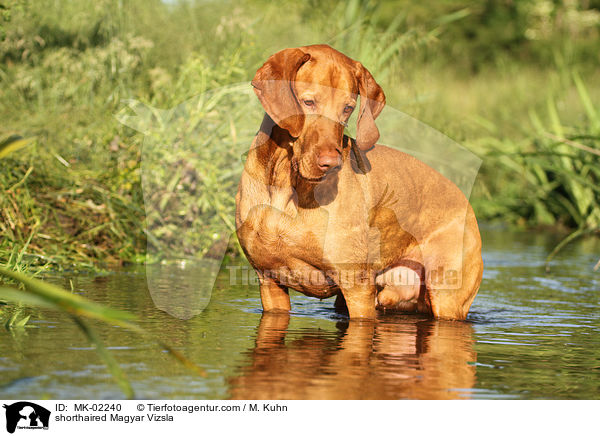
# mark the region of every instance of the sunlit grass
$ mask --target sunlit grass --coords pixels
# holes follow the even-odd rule
[[[479,60],[476,73],[465,67],[477,53],[447,39],[478,13],[477,7],[462,7],[385,4],[357,0],[319,5],[287,2],[281,6],[253,0],[235,7],[214,4],[210,9],[191,3],[168,7],[161,1],[112,1],[67,3],[43,0],[30,9],[15,9],[0,54],[6,61],[0,71],[0,138],[26,138],[0,147],[0,233],[0,264],[23,265],[30,268],[79,269],[158,260],[160,256],[146,259],[147,242],[158,253],[201,257],[232,228],[233,199],[241,166],[240,152],[251,143],[245,132],[255,132],[263,110],[218,95],[217,111],[188,106],[184,115],[169,119],[167,128],[153,129],[152,143],[163,148],[154,156],[165,160],[146,200],[159,207],[161,214],[144,204],[141,163],[144,134],[119,122],[116,117],[132,99],[166,111],[208,91],[248,81],[267,56],[284,47],[327,42],[368,67],[387,92],[388,104],[440,130],[484,159],[471,199],[478,218],[525,226],[560,226],[576,230],[597,227],[596,155],[588,150],[598,150],[598,118],[599,78],[592,60],[574,56],[588,41],[569,39],[555,47],[553,58],[544,65],[505,55],[500,47],[497,56],[486,62]],[[216,136],[209,138],[197,134],[208,123]],[[247,123],[250,109],[255,112],[256,124]],[[216,167],[220,173],[207,177]]]

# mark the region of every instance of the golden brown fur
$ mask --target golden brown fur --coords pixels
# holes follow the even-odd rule
[[[272,56],[258,71],[253,81],[253,86],[267,113],[251,147],[236,198],[236,218],[238,239],[259,277],[264,311],[290,310],[288,287],[318,298],[338,296],[336,306],[346,308],[351,318],[374,318],[376,307],[423,312],[438,318],[464,319],[478,290],[482,274],[481,243],[477,222],[467,199],[455,185],[427,165],[404,153],[375,143],[380,136],[375,121],[385,104],[385,94],[364,66],[327,46],[319,45],[284,50]],[[356,141],[344,135],[344,126],[361,95]]]

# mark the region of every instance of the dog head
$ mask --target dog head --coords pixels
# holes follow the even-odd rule
[[[344,127],[356,107],[358,96],[360,96],[356,143],[363,151],[371,148],[380,137],[375,121],[385,104],[384,92],[367,69],[360,63],[325,45],[317,45],[283,50],[271,56],[257,72],[252,82],[255,91],[268,115],[282,128],[288,131],[293,140],[293,157],[297,164],[299,175],[307,180],[318,182],[341,167]]]

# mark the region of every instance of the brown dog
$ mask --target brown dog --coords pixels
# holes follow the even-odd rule
[[[266,112],[260,129],[250,149],[236,199],[237,237],[259,277],[262,303],[264,311],[290,310],[288,287],[319,299],[337,295],[336,307],[347,308],[350,318],[374,318],[376,307],[428,313],[437,318],[465,319],[480,284],[483,270],[480,236],[476,219],[467,199],[455,185],[428,166],[409,155],[375,143],[380,135],[374,120],[385,106],[385,94],[365,67],[325,44],[284,50],[273,55],[257,72],[252,84]],[[344,135],[344,128],[360,96],[356,141]]]

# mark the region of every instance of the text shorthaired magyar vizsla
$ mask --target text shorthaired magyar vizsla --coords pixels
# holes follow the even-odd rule
[[[337,296],[336,307],[347,312],[351,318],[375,318],[376,308],[423,312],[437,318],[464,320],[479,288],[483,270],[480,235],[476,219],[467,199],[455,185],[436,171],[409,155],[376,143],[379,133],[375,120],[385,105],[384,92],[364,66],[324,44],[283,50],[271,56],[257,72],[252,85],[266,112],[261,127],[251,146],[236,198],[236,222],[239,241],[259,277],[263,311],[290,310],[288,287],[320,299]],[[344,135],[344,128],[360,97],[356,140]]]

